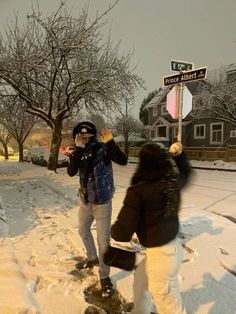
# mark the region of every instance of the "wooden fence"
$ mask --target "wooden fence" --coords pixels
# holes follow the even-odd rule
[[[198,160],[205,161],[203,160],[209,161],[222,160],[226,162],[232,162],[230,161],[236,162],[236,146],[216,147],[206,147],[202,146],[204,147],[187,147],[186,146],[185,151],[187,155],[190,160]]]
[[[198,160],[205,161],[203,160],[209,161],[222,160],[226,162],[230,162],[231,161],[236,162],[236,146],[218,147],[207,147],[201,146],[203,147],[185,147],[184,149],[187,155],[190,160]],[[130,147],[129,150],[129,157],[137,157],[141,147]]]

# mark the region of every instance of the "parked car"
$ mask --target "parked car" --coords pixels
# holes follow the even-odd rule
[[[23,161],[28,162],[32,161],[31,160],[31,155],[29,150],[28,149],[24,149],[23,152]]]
[[[49,154],[50,153],[49,148],[41,147],[33,147],[29,149],[25,158],[24,157],[25,161],[30,161],[35,164],[37,164],[43,166],[48,166]],[[57,167],[66,167],[68,164],[69,160],[68,156],[65,155],[59,152],[58,157],[58,163]]]

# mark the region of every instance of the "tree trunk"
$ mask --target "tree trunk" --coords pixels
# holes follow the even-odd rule
[[[18,143],[19,155],[19,162],[23,162],[23,143]]]
[[[124,146],[125,153],[128,158],[129,155],[129,149],[128,138],[125,137],[125,141]]]
[[[48,166],[47,166],[49,170],[53,170],[56,171],[57,167],[57,163],[58,159],[59,149],[62,139],[61,133],[62,129],[62,122],[60,121],[56,121],[55,124],[54,131],[53,129],[52,135],[50,151],[48,163]]]
[[[9,158],[9,156],[7,144],[2,142],[3,148],[4,148],[4,152],[5,160],[8,160]]]

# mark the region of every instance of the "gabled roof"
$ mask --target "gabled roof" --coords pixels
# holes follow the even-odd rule
[[[163,87],[165,88],[161,88],[158,92],[145,106],[146,110],[148,108],[154,107],[153,106],[158,104],[162,102],[168,93],[170,89],[170,87]]]
[[[227,73],[232,72],[236,72],[236,63],[232,63],[234,64],[230,64],[227,70]]]
[[[152,129],[156,124],[157,126],[158,122],[162,122],[160,123],[166,126],[170,126],[170,122],[163,117],[161,116],[160,115],[151,127]]]
[[[178,126],[178,121],[175,121],[177,120],[170,122],[172,121],[169,121],[163,117],[161,116],[159,116],[155,122],[153,124],[146,127],[148,129],[152,129],[154,127],[159,123],[157,122],[161,122],[161,125],[167,126],[171,127],[169,126]],[[182,125],[184,126],[189,124],[193,121],[182,121]]]
[[[145,107],[146,109],[151,108],[165,101],[168,93],[172,88],[174,86],[167,86],[169,87],[164,87],[158,91],[158,93],[147,103]],[[185,83],[185,84],[193,96],[194,96],[198,93],[199,89],[202,84],[206,84],[206,81],[204,80],[201,80],[197,81],[189,82]]]

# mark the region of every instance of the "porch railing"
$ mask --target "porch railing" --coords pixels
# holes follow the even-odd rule
[[[236,162],[236,146],[216,147],[207,147],[203,146],[201,147],[185,147],[185,151],[187,155],[190,160],[196,160],[205,161],[203,160],[209,161],[222,160],[226,162],[230,162],[232,161]]]

